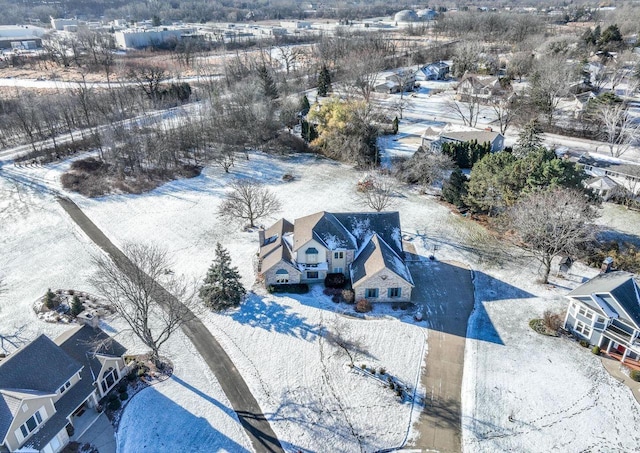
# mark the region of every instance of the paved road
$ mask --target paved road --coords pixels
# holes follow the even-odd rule
[[[416,284],[411,300],[423,307],[423,314],[429,325],[427,362],[421,380],[422,384],[426,390],[425,405],[417,426],[420,436],[412,447],[425,451],[454,452],[461,452],[461,388],[464,363],[464,352],[468,319],[474,305],[473,285],[470,271],[465,265],[454,262],[424,262],[411,264],[411,272]]]
[[[192,315],[191,320],[181,328],[202,356],[216,377],[250,439],[256,452],[283,452],[282,446],[242,377],[226,353],[207,328],[196,316]],[[74,202],[67,198],[58,197],[58,202],[89,238],[108,254],[117,265],[124,271],[134,266],[131,262],[81,210]],[[180,303],[161,286],[156,283],[157,300],[172,301],[169,303]]]

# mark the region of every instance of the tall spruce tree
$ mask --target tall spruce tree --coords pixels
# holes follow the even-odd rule
[[[514,149],[514,153],[516,157],[522,158],[537,150],[542,146],[543,136],[542,137],[543,132],[537,120],[532,120],[523,127],[520,133]]]
[[[275,82],[272,76],[266,66],[263,65],[258,68],[258,75],[262,83],[263,93],[267,98],[274,99],[278,98],[278,90]]]
[[[231,266],[231,259],[227,250],[219,243],[216,244],[215,257],[213,262],[209,269],[203,284],[199,291],[199,295],[206,306],[214,310],[221,310],[239,305],[246,292],[240,281],[240,275],[236,267]]]
[[[331,78],[330,73],[326,65],[323,65],[319,74],[318,79],[318,96],[326,97],[331,90]]]
[[[305,95],[304,94],[300,101],[300,107],[299,105],[301,115],[305,116],[310,110],[311,106],[307,96]]]

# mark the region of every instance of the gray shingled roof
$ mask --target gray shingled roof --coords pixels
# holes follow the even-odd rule
[[[621,318],[625,318],[633,323],[637,326],[640,326],[640,290],[633,274],[621,271],[613,271],[615,272],[604,273],[597,276],[570,292],[568,296],[572,297],[589,296],[593,294],[611,294],[615,300],[626,313],[618,313]]]
[[[492,143],[501,133],[494,131],[482,131],[460,131],[444,132],[441,134],[441,138],[453,140],[463,142],[469,142],[475,140],[480,144],[487,142]]]
[[[21,389],[34,390],[49,393],[54,393],[70,378],[81,369],[82,365],[59,348],[54,342],[44,335],[40,335],[35,340],[13,353],[6,359],[0,362],[0,389]]]
[[[399,256],[403,256],[400,221],[399,212],[392,212],[349,213],[335,213],[334,216],[356,239],[358,248],[361,248],[366,241],[375,233],[387,243]]]
[[[260,247],[261,271],[264,272],[282,261],[286,262],[295,268],[292,262],[292,257],[288,242],[284,238],[285,235],[293,232],[294,228],[290,222],[283,218],[265,230],[264,241]]]
[[[41,335],[35,340],[16,351],[6,359],[0,362],[0,390],[12,390],[31,394],[34,390],[38,394],[55,394],[58,389],[83,367],[82,365],[67,354],[45,335]],[[0,403],[0,438],[4,438],[13,418],[12,406],[4,397]]]
[[[352,249],[356,249],[357,245],[354,238],[341,222],[337,218],[338,214],[328,213],[323,211],[311,215],[296,219],[294,223],[294,242],[293,251],[297,250],[312,239],[316,240],[331,250],[339,248]]]
[[[351,265],[351,278],[354,285],[359,282],[373,276],[384,269],[388,269],[412,285],[413,281],[410,273],[405,263],[384,240],[374,233],[369,239]]]
[[[86,325],[72,328],[57,337],[54,341],[61,349],[76,360],[84,365],[80,374],[81,380],[63,394],[61,398],[55,402],[56,414],[48,420],[44,425],[25,445],[40,450],[68,423],[67,417],[75,411],[95,390],[94,383],[102,365],[96,356],[120,357],[126,353],[126,348],[105,333],[100,329]]]
[[[95,355],[114,357],[122,357],[126,352],[126,348],[108,335],[101,329],[86,325],[76,327],[67,331],[55,339],[55,343],[59,345],[68,355],[84,365],[81,375],[82,379],[88,378],[91,382],[95,382],[95,377],[90,374],[91,370],[95,376],[101,369],[101,364]]]

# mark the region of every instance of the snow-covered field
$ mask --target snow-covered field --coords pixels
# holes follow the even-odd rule
[[[542,336],[528,327],[529,319],[540,318],[546,309],[563,314],[568,304],[562,297],[568,289],[577,286],[583,277],[591,277],[597,272],[578,265],[570,279],[555,279],[556,288],[535,284],[535,268],[504,271],[476,272],[476,309],[470,318],[465,356],[465,370],[463,386],[463,450],[470,452],[487,452],[510,451],[535,452],[561,451],[578,452],[590,451],[623,452],[637,451],[640,435],[633,427],[640,423],[640,406],[633,397],[629,388],[613,379],[590,351],[567,339]]]
[[[290,451],[317,451],[321,444],[334,451],[370,451],[403,445],[419,412],[410,402],[402,401],[378,379],[348,367],[349,359],[324,334],[335,329],[359,345],[355,355],[356,364],[385,369],[387,373],[415,391],[426,352],[425,330],[396,317],[382,320],[364,320],[336,314],[347,307],[334,305],[317,287],[309,295],[290,297],[254,293],[239,310],[206,316],[206,323],[228,352],[246,380],[283,444]],[[175,260],[173,271],[193,277],[201,277],[211,262],[217,240],[228,248],[235,264],[239,266],[245,285],[251,287],[254,279],[253,262],[257,248],[257,232],[246,232],[217,218],[216,208],[229,181],[237,177],[253,177],[268,183],[283,201],[283,214],[290,219],[323,209],[340,211],[361,209],[352,200],[353,189],[361,173],[339,164],[310,156],[276,159],[254,153],[249,161],[239,161],[232,175],[225,175],[221,168],[207,168],[200,178],[169,183],[146,195],[136,196],[116,195],[93,201],[71,195],[117,245],[129,241],[156,242],[168,248]],[[121,426],[119,444],[124,451],[134,451],[147,442],[147,450],[171,445],[161,434],[160,425],[151,417],[139,417],[140,407],[150,400],[155,402],[182,421],[189,414],[207,421],[213,429],[202,435],[220,438],[220,445],[247,445],[244,436],[230,435],[228,423],[219,426],[221,408],[206,408],[206,397],[188,392],[173,380],[151,389],[134,398]],[[199,379],[204,365],[190,366],[197,358],[183,360],[181,348],[174,345],[165,352],[176,364],[176,376],[217,401],[225,400],[216,383],[208,385],[212,378]],[[447,210],[436,204],[417,210],[421,198],[408,192],[406,198],[398,198],[398,205],[406,214],[401,221],[412,230],[424,224],[427,218],[451,218]],[[10,168],[14,172],[26,172],[58,188],[57,178],[66,164],[42,168]],[[69,287],[84,289],[91,270],[90,260],[86,256],[76,269],[68,270]],[[48,204],[66,224],[59,233],[76,232],[75,228],[49,197]],[[51,240],[45,229],[30,233],[46,243]],[[280,180],[284,173],[292,173],[297,178],[291,184]],[[24,227],[14,213],[11,220],[18,232]],[[133,432],[146,432],[141,441],[130,437]],[[70,250],[76,238],[72,235],[71,244],[59,243]],[[39,279],[32,286],[50,284]],[[95,252],[91,243],[84,255]],[[61,259],[66,263],[70,258],[62,252]],[[34,288],[35,298],[44,290]],[[24,243],[30,237],[18,235]]]
[[[403,230],[415,235],[414,244],[423,255],[437,244],[437,257],[470,263],[476,270],[477,308],[470,327],[478,340],[467,340],[463,409],[465,451],[533,451],[597,449],[608,443],[623,451],[638,442],[631,433],[615,427],[638,419],[638,406],[628,390],[610,378],[589,352],[567,341],[541,337],[528,328],[529,319],[540,316],[546,307],[564,308],[564,288],[549,290],[534,283],[536,265],[522,267],[515,261],[511,271],[489,268],[475,254],[496,247],[481,227],[453,214],[431,199],[403,187],[394,207],[400,211]],[[403,445],[418,414],[413,404],[401,401],[377,380],[347,366],[349,360],[324,334],[335,329],[359,345],[355,364],[381,367],[414,390],[425,356],[425,329],[401,317],[360,320],[339,314],[347,307],[334,305],[316,287],[310,294],[292,297],[268,295],[257,289],[237,311],[206,315],[204,321],[237,365],[287,451],[371,451]],[[215,212],[230,181],[241,176],[261,180],[277,193],[283,205],[282,215],[290,220],[318,211],[351,211],[363,209],[354,202],[353,190],[362,173],[340,164],[312,156],[272,157],[253,152],[248,160],[239,160],[229,175],[219,168],[207,168],[199,178],[171,182],[145,195],[115,195],[93,200],[69,194],[116,245],[128,242],[160,243],[174,256],[174,272],[201,279],[212,259],[216,242],[221,242],[229,251],[247,287],[253,286],[257,234],[220,220]],[[70,221],[50,196],[18,188],[0,178],[0,272],[7,276],[8,290],[2,303],[0,328],[5,332],[23,322],[25,339],[31,339],[39,332],[55,333],[62,328],[37,321],[29,305],[49,287],[93,291],[87,280],[93,270],[89,255],[98,251]],[[125,413],[118,440],[121,451],[151,451],[189,448],[171,433],[185,432],[188,426],[198,426],[198,440],[231,452],[251,448],[218,384],[182,335],[175,336],[165,353],[176,363],[175,378],[135,396]],[[59,189],[58,177],[67,163],[42,168],[10,168],[14,172],[28,173]],[[149,417],[145,410],[150,404],[161,408],[162,416]],[[294,174],[294,182],[282,182],[284,173]],[[614,213],[619,225],[624,225],[624,213]],[[569,287],[577,283],[563,281],[558,284]],[[578,447],[562,445],[572,439]],[[122,329],[116,321],[111,328]]]

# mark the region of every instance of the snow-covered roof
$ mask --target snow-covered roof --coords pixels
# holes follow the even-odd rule
[[[377,274],[385,269],[389,270],[413,286],[413,281],[410,273],[405,263],[395,251],[381,237],[374,233],[369,237],[367,241],[359,252],[351,267],[351,279],[353,285],[360,283]]]

